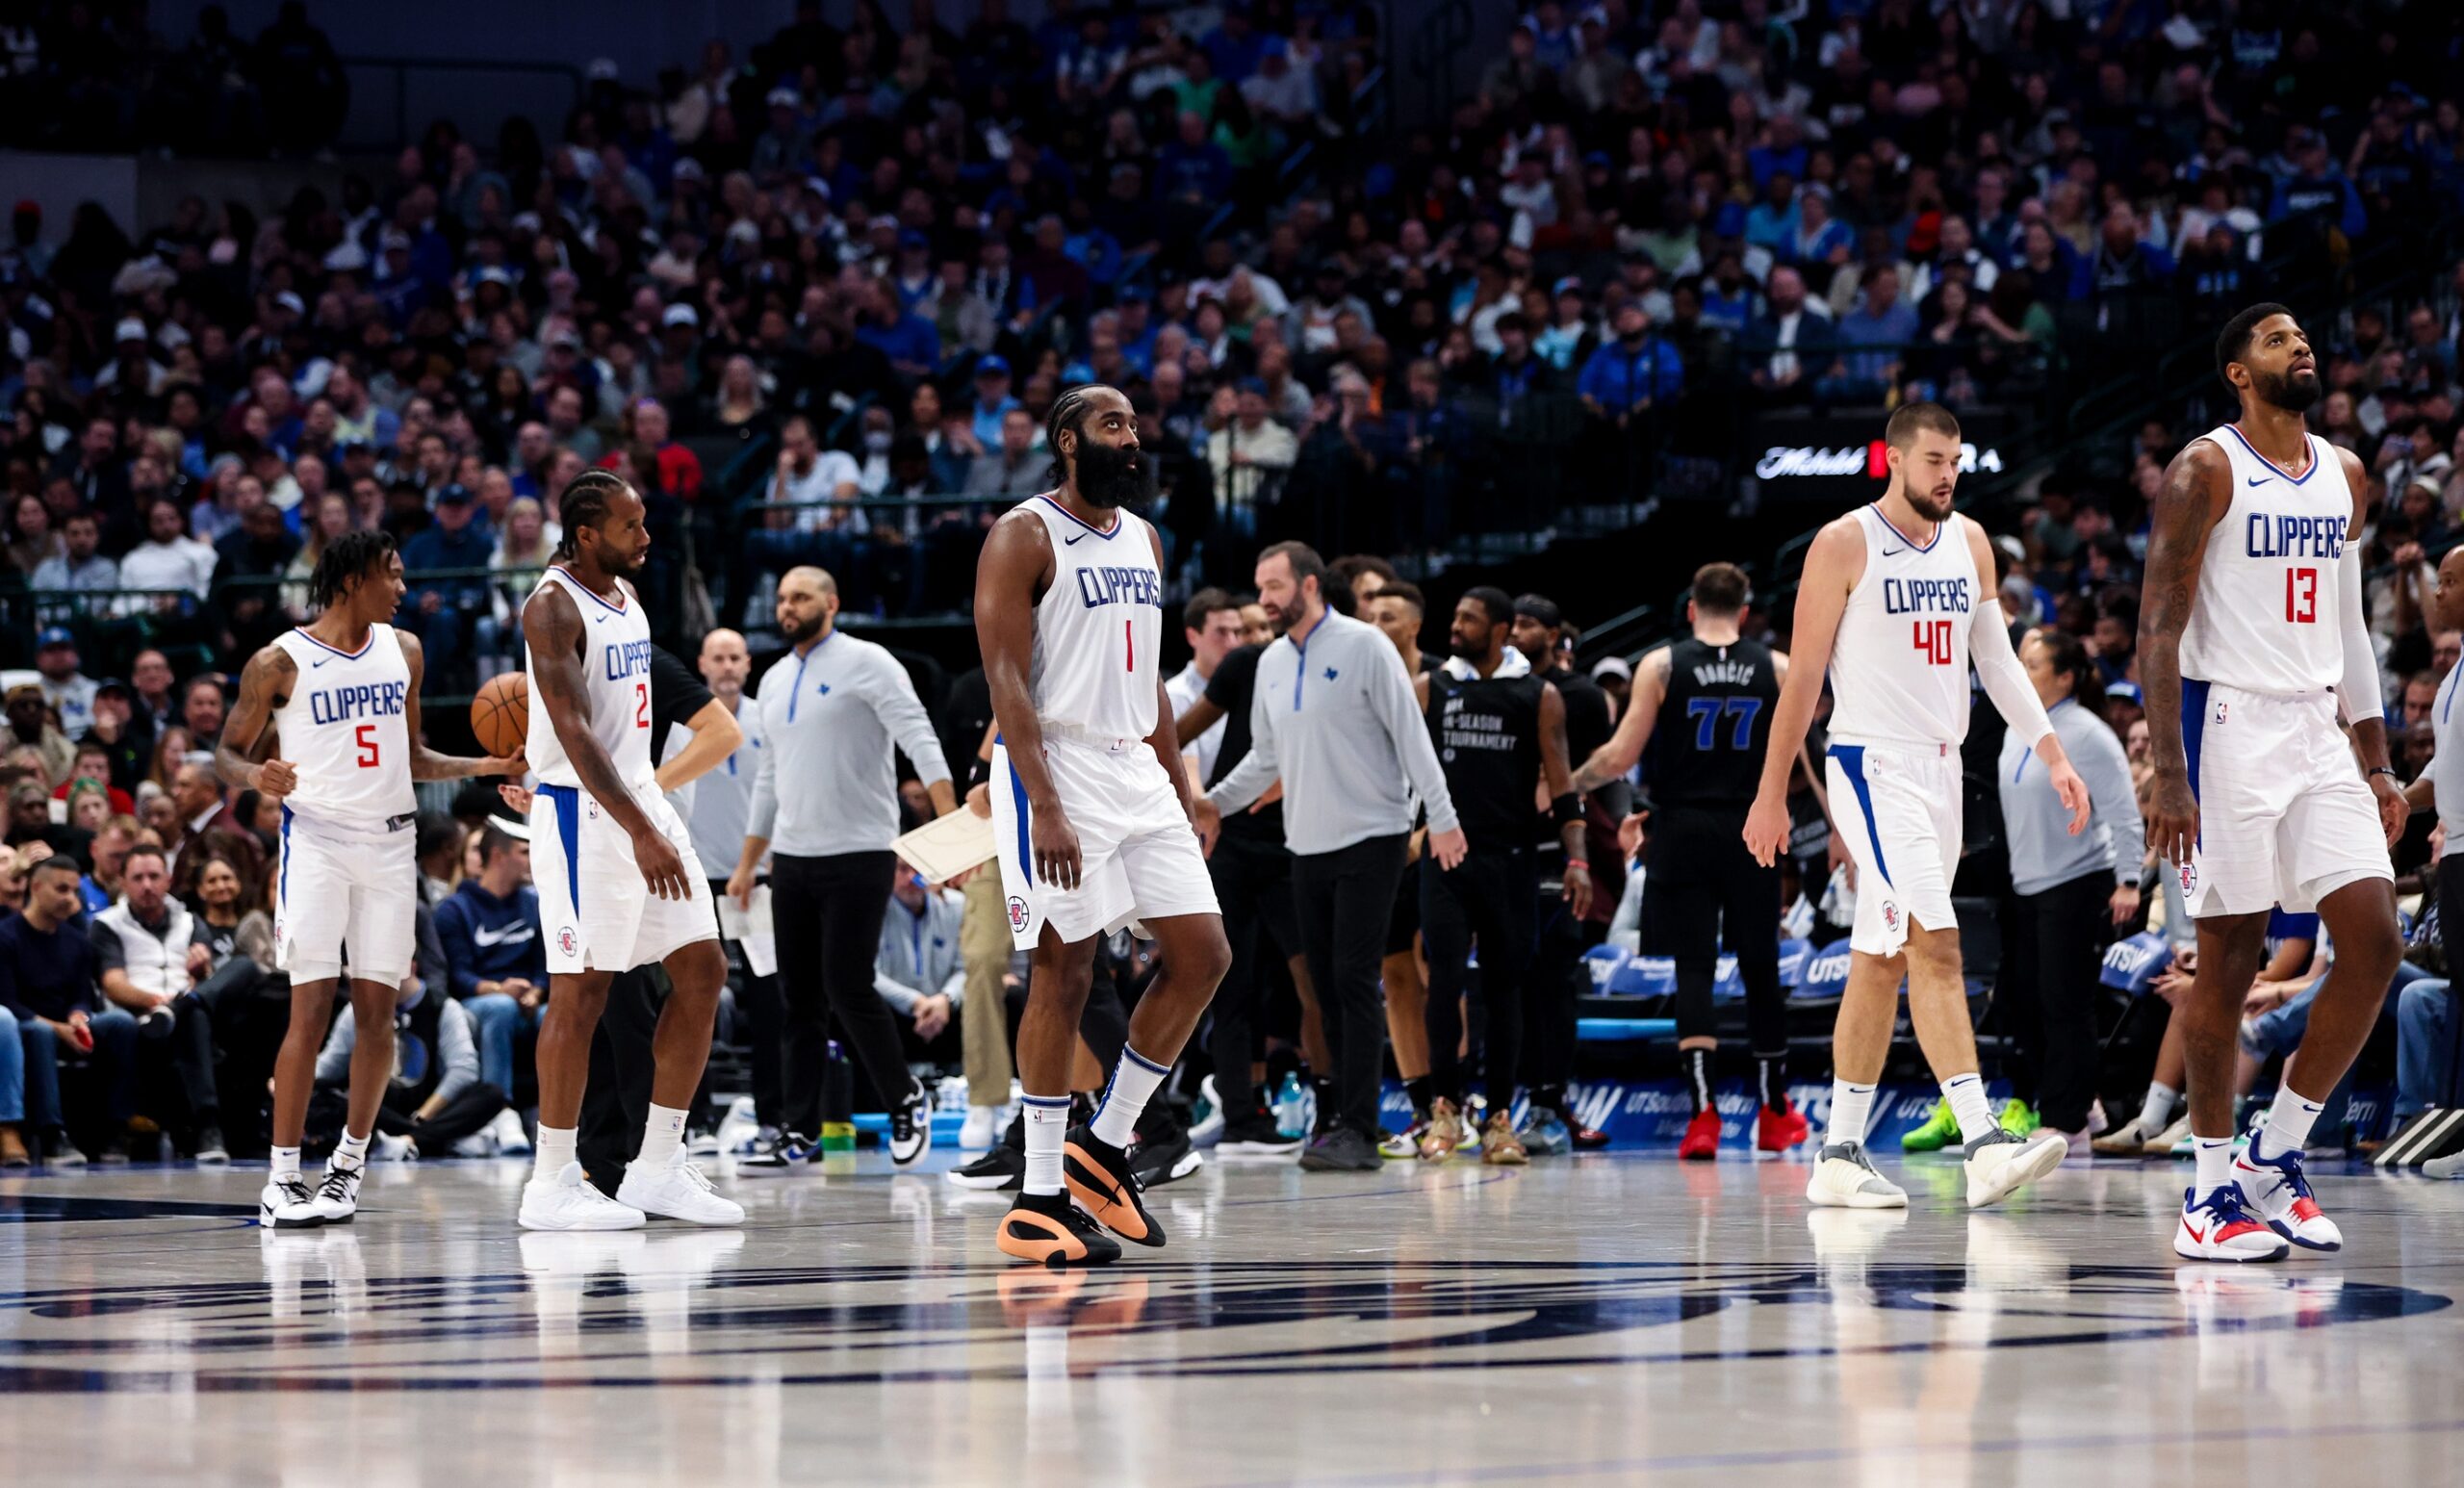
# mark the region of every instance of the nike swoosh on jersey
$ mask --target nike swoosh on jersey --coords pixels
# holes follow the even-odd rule
[[[1065,546],[1073,546],[1078,542],[1084,539],[1088,534],[1081,533],[1065,537]]]
[[[1895,556],[1908,552],[1912,550],[1904,548],[1897,550],[1885,550],[1880,555],[1884,557]]]
[[[331,658],[321,658],[312,661],[312,669],[321,668]]]
[[[475,928],[472,935],[475,944],[481,947],[494,947],[501,944],[526,942],[534,936],[533,928],[524,922],[507,925],[492,931],[485,928]]]
[[[2246,484],[2252,488],[2265,483],[2269,477],[2262,475],[2247,478]]]

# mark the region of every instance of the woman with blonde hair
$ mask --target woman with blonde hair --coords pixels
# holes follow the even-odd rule
[[[347,497],[331,489],[320,498],[304,525],[302,546],[285,568],[282,603],[286,611],[295,621],[306,622],[310,613],[309,582],[328,542],[354,528],[355,519]]]

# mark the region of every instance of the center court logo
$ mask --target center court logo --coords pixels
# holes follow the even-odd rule
[[[1014,933],[1023,932],[1028,926],[1030,915],[1029,908],[1023,898],[1013,895],[1008,900],[1007,908],[1010,922]]]

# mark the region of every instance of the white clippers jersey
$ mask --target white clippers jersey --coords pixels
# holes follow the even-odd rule
[[[1145,738],[1156,727],[1163,585],[1146,522],[1125,510],[1116,511],[1111,528],[1091,527],[1044,493],[1021,504],[1045,524],[1056,566],[1052,583],[1037,604],[1029,689],[1040,721],[1091,738]]]
[[[1932,543],[1919,547],[1898,532],[1873,503],[1856,513],[1867,548],[1864,568],[1841,617],[1829,667],[1835,707],[1829,727],[1832,738],[1861,743],[1958,746],[1967,731],[1970,702],[1969,641],[1979,579],[1963,515],[1954,513],[1938,526]]]
[[[2227,514],[2209,533],[2198,590],[2178,647],[2181,676],[2253,693],[2287,695],[2318,693],[2342,684],[2345,662],[2340,586],[2355,577],[2343,573],[2347,533],[2353,512],[2352,497],[2334,448],[2315,435],[2305,435],[2310,464],[2297,478],[2260,455],[2232,424],[2204,436],[2226,453],[2231,467],[2232,500]]]
[[[365,644],[357,653],[344,653],[296,629],[286,632],[273,642],[291,656],[297,671],[288,700],[269,715],[277,738],[277,756],[295,764],[298,784],[285,802],[295,815],[313,826],[354,834],[382,835],[407,823],[415,812],[406,710],[410,682],[409,666],[393,627],[373,624]]]
[[[596,594],[561,567],[550,567],[540,586],[559,585],[568,593],[581,616],[584,631],[581,657],[590,731],[609,757],[618,777],[645,798],[655,790],[652,757],[652,648],[647,618],[636,594],[620,579],[616,603]],[[526,752],[541,782],[579,788],[583,783],[553,731],[541,689],[532,684]],[[536,665],[526,644],[526,667],[535,675]]]

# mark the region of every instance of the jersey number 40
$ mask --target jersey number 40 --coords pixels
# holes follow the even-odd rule
[[[1913,649],[1926,656],[1929,664],[1942,666],[1954,664],[1955,656],[1953,622],[1947,619],[1927,621],[1921,619],[1913,622]]]

